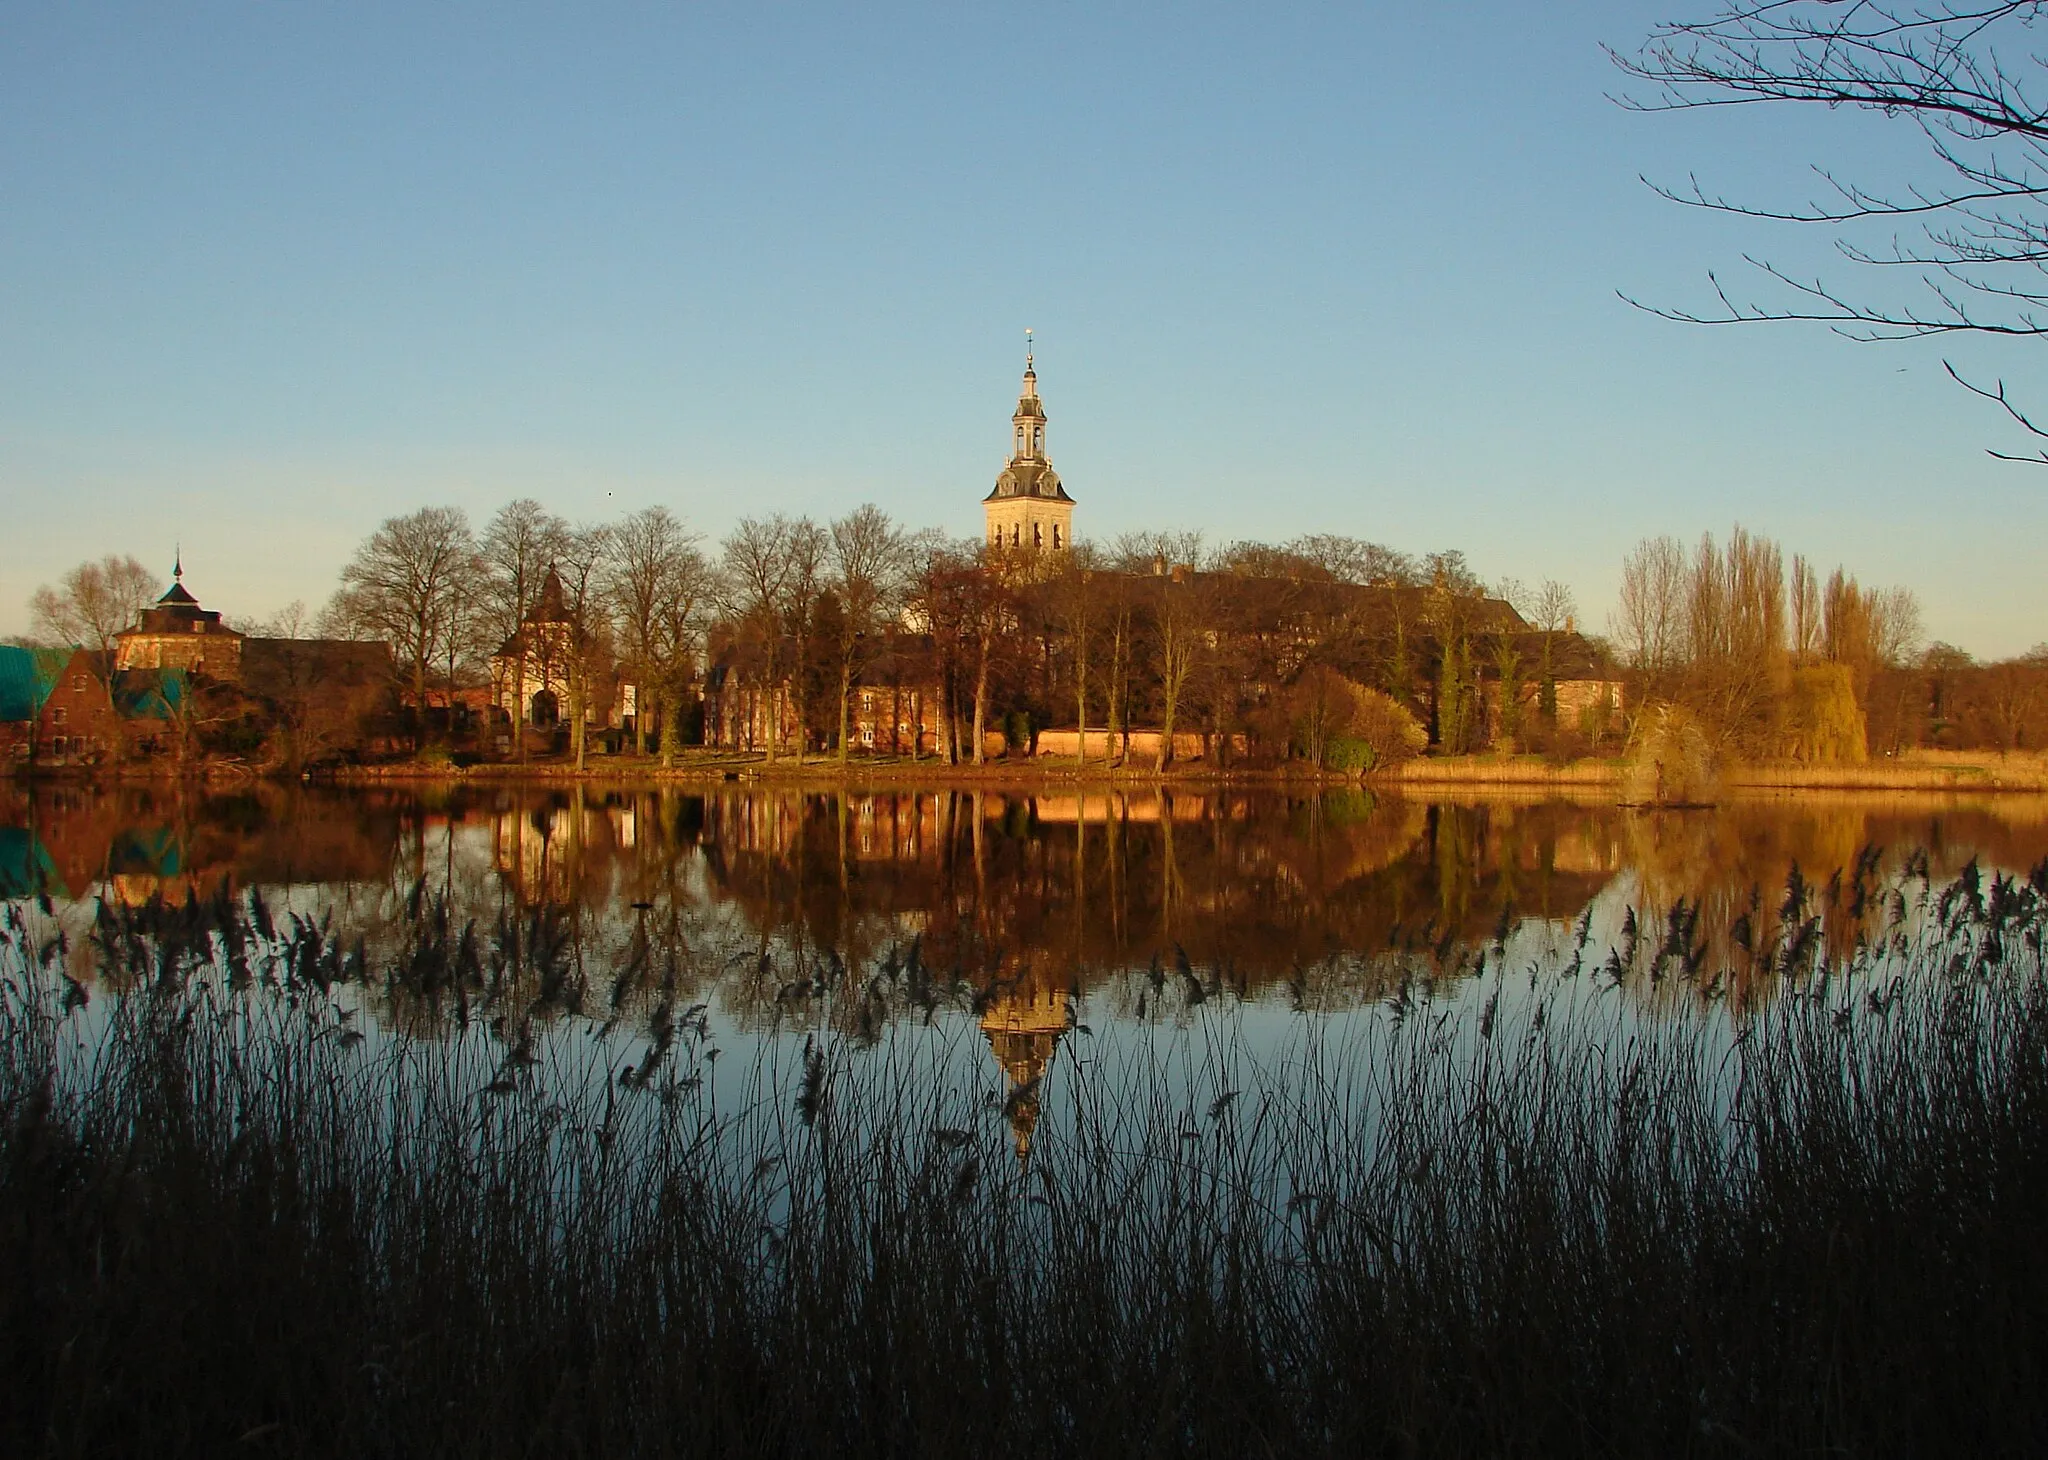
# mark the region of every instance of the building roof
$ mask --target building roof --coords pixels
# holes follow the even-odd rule
[[[114,676],[112,696],[116,712],[126,719],[170,720],[183,703],[189,687],[188,677],[183,669],[137,669],[122,671]]]
[[[1008,465],[998,477],[995,487],[984,502],[1021,498],[1033,498],[1063,502],[1072,502],[1058,475],[1048,463],[1042,461],[1020,460]]]
[[[0,722],[24,722],[34,720],[75,652],[72,648],[53,649],[0,646]]]
[[[291,689],[353,687],[382,682],[392,674],[393,662],[389,644],[382,640],[264,638],[244,639],[241,664],[241,683],[254,693],[274,697]]]

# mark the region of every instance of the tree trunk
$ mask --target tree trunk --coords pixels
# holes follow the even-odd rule
[[[680,721],[682,709],[682,696],[678,690],[672,689],[664,696],[661,713],[660,750],[662,769],[673,769],[680,742]]]
[[[524,737],[525,714],[526,652],[522,642],[516,661],[516,679],[509,697],[511,701],[513,745],[516,760],[522,764],[526,761],[526,743]]]
[[[808,662],[807,643],[802,637],[797,640],[796,664],[790,679],[790,699],[795,721],[795,752],[798,765],[804,765],[807,752],[808,726],[807,705],[804,690],[805,669]]]
[[[585,768],[586,747],[587,743],[586,704],[587,691],[583,676],[579,673],[572,678],[570,687],[571,691],[572,735],[575,768],[580,774]]]
[[[985,638],[982,643],[978,660],[973,713],[973,729],[972,762],[978,766],[983,764],[985,759],[984,749],[988,690],[988,646]]]
[[[649,694],[644,662],[636,669],[634,684],[634,731],[636,755],[645,756],[647,749],[647,742],[645,722]]]
[[[1123,637],[1123,625],[1119,623],[1112,641],[1112,655],[1109,670],[1109,698],[1106,736],[1105,763],[1111,766],[1115,764],[1117,743],[1122,721],[1122,698],[1120,686]]]
[[[838,758],[842,767],[848,764],[850,753],[850,706],[852,661],[850,655],[842,659],[839,695],[839,737]]]
[[[425,707],[426,655],[422,653],[415,657],[413,678],[414,696],[414,741],[416,753],[424,747],[426,718]]]
[[[1087,699],[1086,694],[1087,669],[1085,656],[1077,643],[1076,657],[1077,739],[1077,763],[1081,768],[1086,766]]]

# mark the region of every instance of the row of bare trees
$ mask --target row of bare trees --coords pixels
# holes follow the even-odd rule
[[[343,571],[341,585],[322,618],[326,632],[388,641],[414,705],[424,712],[434,692],[477,679],[492,656],[502,654],[516,683],[561,684],[567,692],[566,719],[579,765],[586,754],[588,711],[615,672],[623,669],[656,711],[635,715],[636,736],[643,751],[650,720],[661,724],[663,752],[672,756],[694,668],[711,575],[695,536],[665,507],[646,508],[612,524],[572,525],[530,498],[504,506],[478,534],[459,507],[431,507],[387,520],[361,544]],[[526,696],[509,694],[515,744],[525,753]]]
[[[1873,678],[1879,671],[1900,669],[1917,654],[1922,636],[1920,607],[1906,588],[1866,588],[1839,566],[1824,581],[1806,557],[1793,556],[1788,567],[1780,545],[1737,526],[1723,544],[1706,535],[1690,550],[1669,536],[1645,539],[1625,558],[1613,627],[1618,647],[1635,676],[1637,703],[1683,703],[1731,748],[1748,755],[1792,754],[1804,758],[1861,758]]]

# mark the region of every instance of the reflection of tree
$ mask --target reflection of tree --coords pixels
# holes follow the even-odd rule
[[[1896,872],[1916,849],[1925,850],[1935,878],[1952,877],[1973,859],[2018,870],[2032,865],[2048,847],[2039,811],[2014,801],[1991,811],[1932,800],[1806,794],[1794,799],[1735,802],[1712,813],[1674,811],[1621,813],[1626,859],[1638,878],[1638,914],[1647,938],[1654,926],[1667,938],[1674,915],[1690,918],[1697,926],[1702,968],[1727,972],[1740,987],[1770,951],[1814,918],[1826,958],[1848,958],[1880,909],[1858,902],[1855,871],[1862,860],[1866,880]],[[1793,900],[1787,888],[1806,889]]]
[[[1547,855],[1551,845],[1597,813],[1554,806],[1501,814],[1489,808],[1442,808],[1431,822],[1421,805],[1351,793],[1288,800],[1240,793],[1035,797],[983,791],[855,798],[844,808],[832,798],[733,792],[706,800],[708,896],[731,901],[764,939],[848,950],[848,956],[915,936],[932,966],[982,985],[1014,958],[1063,972],[1082,984],[1159,957],[1228,970],[1247,987],[1287,981],[1297,967],[1340,949],[1384,947],[1414,918],[1453,939],[1489,935],[1508,901],[1526,915],[1573,917],[1613,870]]]
[[[895,1019],[965,1008],[1031,1030],[1072,992],[1099,994],[1107,1008],[1156,1017],[1223,990],[1322,1008],[1381,996],[1415,972],[1452,972],[1525,922],[1567,928],[1620,872],[1634,872],[1643,939],[1657,945],[1676,911],[1694,927],[1709,971],[1744,968],[1778,935],[1791,867],[1813,886],[1803,908],[1825,953],[1846,956],[1859,932],[1849,871],[1867,845],[1889,849],[1888,871],[1908,847],[1925,846],[1937,878],[1976,857],[1992,867],[2027,868],[2048,850],[2048,802],[1829,798],[1734,803],[1713,813],[1641,813],[1557,804],[1410,802],[1350,791],[1296,796],[1239,790],[1030,794],[987,789],[872,793],[578,787],[464,787],[338,793],[265,787],[225,796],[196,787],[36,787],[15,792],[0,813],[25,833],[10,859],[77,897],[123,874],[138,903],[217,901],[260,889],[286,914],[331,920],[332,938],[429,971],[450,960],[474,971],[387,999],[416,1018],[506,1017],[509,1029],[577,1007],[594,1018],[638,1020],[708,1002],[744,1028],[831,1028],[867,1040]]]

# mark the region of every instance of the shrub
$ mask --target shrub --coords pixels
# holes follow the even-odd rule
[[[1720,795],[1719,758],[1712,741],[1691,713],[1678,705],[1663,703],[1646,706],[1639,717],[1627,751],[1622,782],[1623,804],[1663,806],[1696,806],[1713,804]]]
[[[1865,712],[1858,706],[1851,668],[1840,663],[1804,666],[1792,672],[1785,708],[1785,752],[1797,760],[1809,762],[1862,762],[1868,757]]]
[[[1380,691],[1367,689],[1327,666],[1313,665],[1305,669],[1289,691],[1286,702],[1293,748],[1318,768],[1358,773],[1416,755],[1427,745],[1426,733],[1407,710]]]

